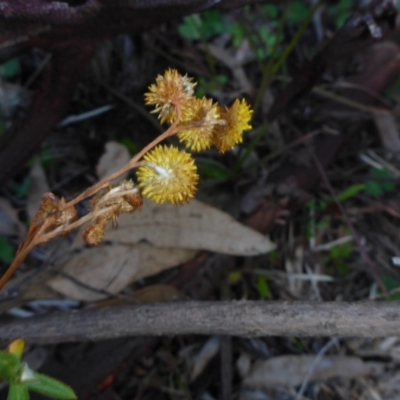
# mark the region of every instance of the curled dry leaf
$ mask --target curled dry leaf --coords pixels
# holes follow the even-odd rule
[[[197,250],[206,250],[221,253],[234,255],[251,256],[270,252],[276,247],[267,237],[238,222],[228,214],[215,208],[193,199],[187,204],[180,206],[166,204],[158,205],[149,201],[144,201],[142,209],[132,215],[126,214],[120,216],[118,222],[118,229],[107,228],[105,235],[106,240],[127,244],[137,243],[144,241],[158,247],[164,247],[181,248]],[[81,247],[84,243],[79,236],[74,243],[73,248]]]
[[[136,245],[103,245],[88,249],[71,258],[62,269],[63,274],[49,280],[47,286],[67,297],[85,301],[93,301],[107,298],[108,294],[115,295],[128,285],[139,279],[153,275],[182,263],[192,258],[196,254],[192,251],[180,249],[157,248],[145,243],[140,243]]]
[[[307,376],[310,370],[313,370],[309,381],[325,381],[330,378],[339,377],[348,379],[376,374],[381,372],[378,363],[367,363],[357,357],[335,356],[324,357],[314,366],[315,355],[302,355],[300,356],[283,356],[275,357],[265,361],[257,360],[252,367],[249,374],[243,381],[245,386],[253,388],[270,388],[280,386],[299,386]]]

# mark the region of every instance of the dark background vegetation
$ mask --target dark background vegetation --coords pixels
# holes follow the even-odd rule
[[[292,0],[284,6],[270,4],[250,6],[225,14],[215,10],[193,15],[135,34],[122,34],[104,41],[97,50],[70,104],[69,115],[78,115],[110,104],[112,108],[76,123],[58,127],[42,146],[39,157],[51,190],[60,196],[71,197],[96,181],[95,168],[107,142],[113,140],[125,145],[133,155],[160,132],[156,121],[143,104],[143,93],[158,74],[170,66],[197,79],[197,96],[207,95],[228,106],[236,98],[245,97],[254,109],[253,130],[245,135],[244,144],[223,157],[212,150],[195,156],[201,177],[199,199],[231,213],[238,220],[246,220],[255,229],[259,222],[278,246],[276,250],[264,256],[250,257],[210,257],[203,267],[184,265],[134,284],[135,291],[156,284],[175,286],[181,299],[226,299],[335,301],[398,300],[400,295],[399,179],[400,175],[398,112],[400,83],[396,61],[400,56],[399,37],[396,32],[387,39],[343,57],[332,58],[312,84],[273,115],[276,100],[290,82],[302,81],[298,71],[307,72],[307,64],[317,56],[350,16],[354,16],[362,2],[346,0],[324,3],[314,11],[312,1]],[[179,336],[155,339],[137,338],[87,344],[61,345],[30,349],[42,370],[71,384],[84,399],[301,399],[400,399],[399,342],[397,338],[376,340],[267,337],[260,339],[239,339],[222,337]],[[318,354],[357,358],[376,367],[372,373],[326,375],[314,380],[303,377],[304,386],[291,382],[256,388],[244,382],[250,373],[241,365],[288,355],[288,363],[295,365],[301,356]],[[2,87],[0,133],[23,119],[33,92],[38,89],[50,53],[34,48],[0,64]],[[31,180],[31,161],[1,188],[1,195],[11,203],[22,224],[29,224],[25,209]],[[0,263],[4,269],[11,260],[20,239],[17,235],[2,235],[0,239]],[[32,315],[62,307],[56,303],[38,310],[32,303],[14,305],[9,298],[21,296],[16,287],[15,292],[8,292],[2,301]],[[22,270],[45,269],[49,262],[49,251],[38,249],[28,259]],[[281,375],[305,376],[298,365],[291,370],[282,368]],[[271,208],[265,208],[262,217],[256,211],[269,198]],[[4,320],[12,318],[3,306]],[[201,370],[193,377],[194,366]],[[74,303],[71,308],[88,306]]]

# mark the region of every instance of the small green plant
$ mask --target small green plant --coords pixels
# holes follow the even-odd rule
[[[336,2],[329,8],[329,12],[332,16],[334,20],[336,27],[337,28],[338,28],[342,27],[347,18],[350,16],[353,5],[354,7],[354,2],[351,0],[340,0]]]
[[[395,190],[396,186],[393,180],[394,177],[392,172],[385,168],[381,169],[375,168],[370,168],[370,177],[375,179],[365,183],[364,188],[365,192],[370,195],[375,197],[379,197],[386,193],[392,192]]]
[[[332,247],[328,252],[323,258],[325,264],[331,263],[334,268],[334,270],[338,272],[340,276],[345,276],[349,274],[350,270],[348,262],[352,255],[354,250],[352,242],[348,242]]]
[[[295,0],[288,4],[287,7],[286,14],[288,22],[294,24],[301,24],[305,19],[306,21],[309,11],[309,6],[304,3],[306,2],[299,0]]]
[[[14,256],[14,248],[12,244],[9,239],[3,236],[0,236],[0,261],[6,264],[8,264],[13,260]]]
[[[218,90],[224,85],[228,82],[229,79],[228,76],[222,74],[218,74],[211,79],[206,79],[202,77],[199,78],[198,86],[195,91],[195,95],[198,97],[202,97],[206,95],[207,93],[211,93]]]
[[[392,192],[396,189],[396,185],[393,180],[394,176],[392,172],[385,168],[380,169],[376,168],[371,168],[369,172],[369,176],[372,180],[367,180],[365,183],[355,184],[349,187],[337,194],[336,199],[340,203],[355,197],[358,193],[364,193],[374,197],[380,197],[385,194]],[[324,200],[315,200],[311,201],[306,204],[307,208],[316,212],[324,211],[329,204],[336,200],[331,198]]]
[[[9,384],[9,390],[7,400],[29,400],[29,392],[32,391],[42,394],[50,398],[62,400],[73,400],[78,398],[70,387],[59,381],[46,375],[37,372],[33,370],[22,360],[25,344],[22,339],[17,339],[11,343],[5,351],[0,351],[0,380]]]
[[[257,287],[259,295],[261,299],[265,299],[269,298],[271,293],[270,290],[266,277],[262,276],[258,276],[257,279]]]
[[[179,27],[179,32],[182,37],[193,40],[207,39],[213,36],[222,34],[227,31],[229,24],[226,23],[219,11],[214,10],[205,12],[201,15],[197,14],[185,17]]]
[[[0,64],[0,76],[4,78],[13,78],[20,73],[20,63],[18,58],[13,58],[4,63]]]
[[[400,286],[400,281],[394,277],[387,275],[383,275],[381,279],[384,286],[387,291],[390,292],[389,297],[388,295],[388,300],[393,301],[399,301],[400,299],[400,290],[399,292]],[[382,293],[382,291],[379,292]]]

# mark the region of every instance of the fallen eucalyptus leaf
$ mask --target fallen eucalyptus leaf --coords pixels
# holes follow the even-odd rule
[[[275,245],[264,235],[240,223],[226,213],[196,200],[193,200],[186,204],[181,206],[167,204],[159,205],[149,201],[144,202],[142,209],[132,214],[123,214],[119,217],[117,230],[110,227],[106,228],[105,240],[128,244],[137,243],[145,241],[157,247],[167,247],[200,250],[204,250],[233,255],[250,256],[267,253],[275,249]],[[79,236],[73,244],[73,249],[83,245],[83,241]]]
[[[165,248],[156,248],[146,243],[140,243],[136,245],[102,245],[85,250],[70,259],[64,266],[62,270],[63,274],[49,280],[47,284],[50,288],[70,298],[85,301],[92,301],[99,300],[118,293],[125,287],[139,279],[151,276],[180,264],[192,258],[196,252],[189,250]]]

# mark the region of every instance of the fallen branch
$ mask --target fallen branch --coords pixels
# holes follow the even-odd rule
[[[29,343],[46,344],[63,342],[92,341],[133,336],[148,336],[190,334],[202,334],[207,335],[216,334],[249,337],[272,336],[303,336],[378,337],[398,335],[400,331],[400,308],[396,302],[367,302],[349,303],[331,302],[321,303],[299,302],[257,302],[249,301],[227,302],[199,302],[189,301],[147,305],[126,305],[117,307],[57,313],[46,316],[14,321],[0,327],[0,340],[7,343],[11,340],[22,337]]]

